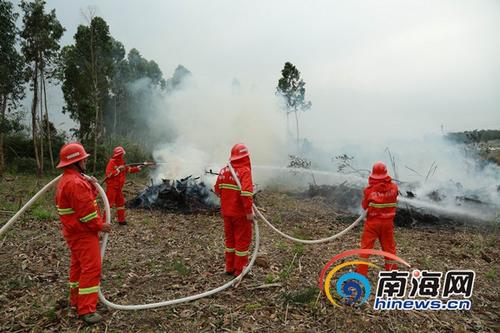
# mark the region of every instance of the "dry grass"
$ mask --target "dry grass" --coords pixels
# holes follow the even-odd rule
[[[98,304],[98,309],[106,320],[101,324],[87,329],[71,310],[60,306],[59,300],[66,298],[67,289],[68,251],[59,230],[59,222],[53,219],[52,196],[45,196],[36,213],[26,214],[0,241],[0,332],[38,331],[77,332],[147,332],[151,331],[206,332],[268,331],[277,332],[408,332],[420,331],[459,332],[495,332],[499,321],[499,227],[449,229],[395,229],[399,256],[421,269],[444,270],[466,268],[475,270],[477,276],[474,290],[472,311],[442,311],[434,312],[374,311],[369,305],[359,308],[333,308],[325,297],[318,298],[316,283],[321,268],[333,255],[358,246],[361,229],[356,229],[337,241],[325,244],[300,246],[282,238],[261,223],[261,263],[252,270],[255,275],[245,279],[238,288],[231,288],[212,297],[172,307],[137,312],[115,311]],[[172,299],[212,289],[228,280],[223,272],[223,225],[220,217],[213,215],[184,215],[138,210],[129,212],[127,227],[113,226],[103,269],[102,289],[109,300],[124,304],[133,304]],[[267,209],[266,215],[282,229],[301,237],[319,238],[340,231],[355,217],[335,210],[322,198],[298,200],[281,193],[262,192],[258,203]],[[13,211],[41,186],[26,177],[1,182],[0,210]],[[129,199],[140,187],[139,180],[128,184]],[[276,284],[267,288],[255,288],[268,283]],[[12,216],[2,212],[2,222]]]

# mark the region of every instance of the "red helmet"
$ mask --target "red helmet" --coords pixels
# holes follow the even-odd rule
[[[371,178],[376,179],[384,179],[388,176],[387,171],[386,165],[382,162],[380,160],[373,165],[372,172],[370,175]]]
[[[76,142],[72,142],[63,146],[60,151],[60,161],[56,168],[62,168],[87,158],[90,156],[85,150],[81,143]]]
[[[245,144],[238,143],[240,144],[235,144],[231,150],[231,152],[230,161],[234,161],[249,156],[249,152],[247,146],[243,145]]]
[[[125,150],[122,146],[118,146],[114,148],[113,152],[113,156],[114,158],[119,156],[121,155],[125,155]]]

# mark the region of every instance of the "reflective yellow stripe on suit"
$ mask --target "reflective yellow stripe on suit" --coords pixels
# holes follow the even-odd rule
[[[58,214],[62,216],[63,215],[67,215],[75,213],[73,212],[75,211],[71,208],[60,208],[57,206],[56,205],[58,213]]]
[[[99,285],[95,286],[86,288],[79,288],[79,295],[85,295],[95,293],[97,293],[99,289]]]
[[[390,203],[378,204],[369,202],[369,207],[378,208],[382,208],[397,207],[397,203]]]
[[[95,211],[91,213],[86,216],[83,217],[79,219],[81,222],[85,222],[84,223],[89,221],[93,219],[98,217],[97,211]]]
[[[240,189],[237,185],[225,183],[220,183],[219,185],[219,189],[227,189],[240,191]]]

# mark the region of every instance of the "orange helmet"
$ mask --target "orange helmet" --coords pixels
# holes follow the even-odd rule
[[[376,179],[384,179],[388,176],[387,171],[387,169],[385,163],[378,161],[373,165],[372,172],[370,175],[371,178]]]
[[[87,158],[90,156],[85,150],[82,144],[76,142],[72,142],[63,146],[60,151],[60,161],[56,168],[62,168]]]
[[[249,152],[247,146],[243,145],[245,144],[238,143],[240,144],[235,144],[231,150],[231,152],[230,161],[234,161],[249,156]]]
[[[122,146],[118,146],[114,148],[113,153],[113,158],[117,157],[121,155],[125,155],[126,152],[125,151],[123,147]]]

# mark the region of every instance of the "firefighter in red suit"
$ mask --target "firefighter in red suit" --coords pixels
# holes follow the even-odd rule
[[[391,177],[388,175],[386,165],[380,161],[374,164],[373,168],[368,180],[368,185],[364,190],[364,195],[362,203],[363,209],[367,210],[367,215],[361,240],[361,249],[373,249],[375,241],[379,240],[383,251],[396,255],[396,245],[394,237],[394,219],[396,212],[398,189],[397,185],[393,183]],[[385,270],[393,270],[397,269],[397,263],[389,258],[385,257]],[[357,272],[366,276],[368,271],[368,265],[359,265]],[[361,255],[362,258],[367,258],[367,255]]]
[[[125,217],[125,198],[122,191],[125,183],[127,173],[136,173],[140,171],[142,166],[130,167],[132,166],[126,166],[123,157],[126,153],[123,147],[119,146],[114,148],[113,155],[109,161],[106,168],[106,193],[110,206],[115,208],[117,213],[117,217],[119,225],[126,225],[127,223]]]
[[[220,170],[215,186],[214,185],[215,193],[221,198],[221,212],[224,221],[226,273],[236,276],[241,274],[248,262],[249,249],[252,238],[252,224],[254,217],[253,206],[253,188],[250,158],[248,148],[242,144],[235,144],[231,151],[230,162],[241,184],[241,189],[233,178],[228,166]]]
[[[60,161],[56,168],[64,168],[64,172],[57,186],[55,201],[62,225],[62,233],[71,252],[69,281],[70,293],[70,306],[76,308],[78,314],[85,322],[90,324],[99,322],[102,318],[96,311],[101,271],[101,260],[98,232],[109,232],[110,224],[104,224],[96,202],[97,190],[82,174],[86,169],[86,162],[89,155],[80,143],[68,143],[60,149]]]

